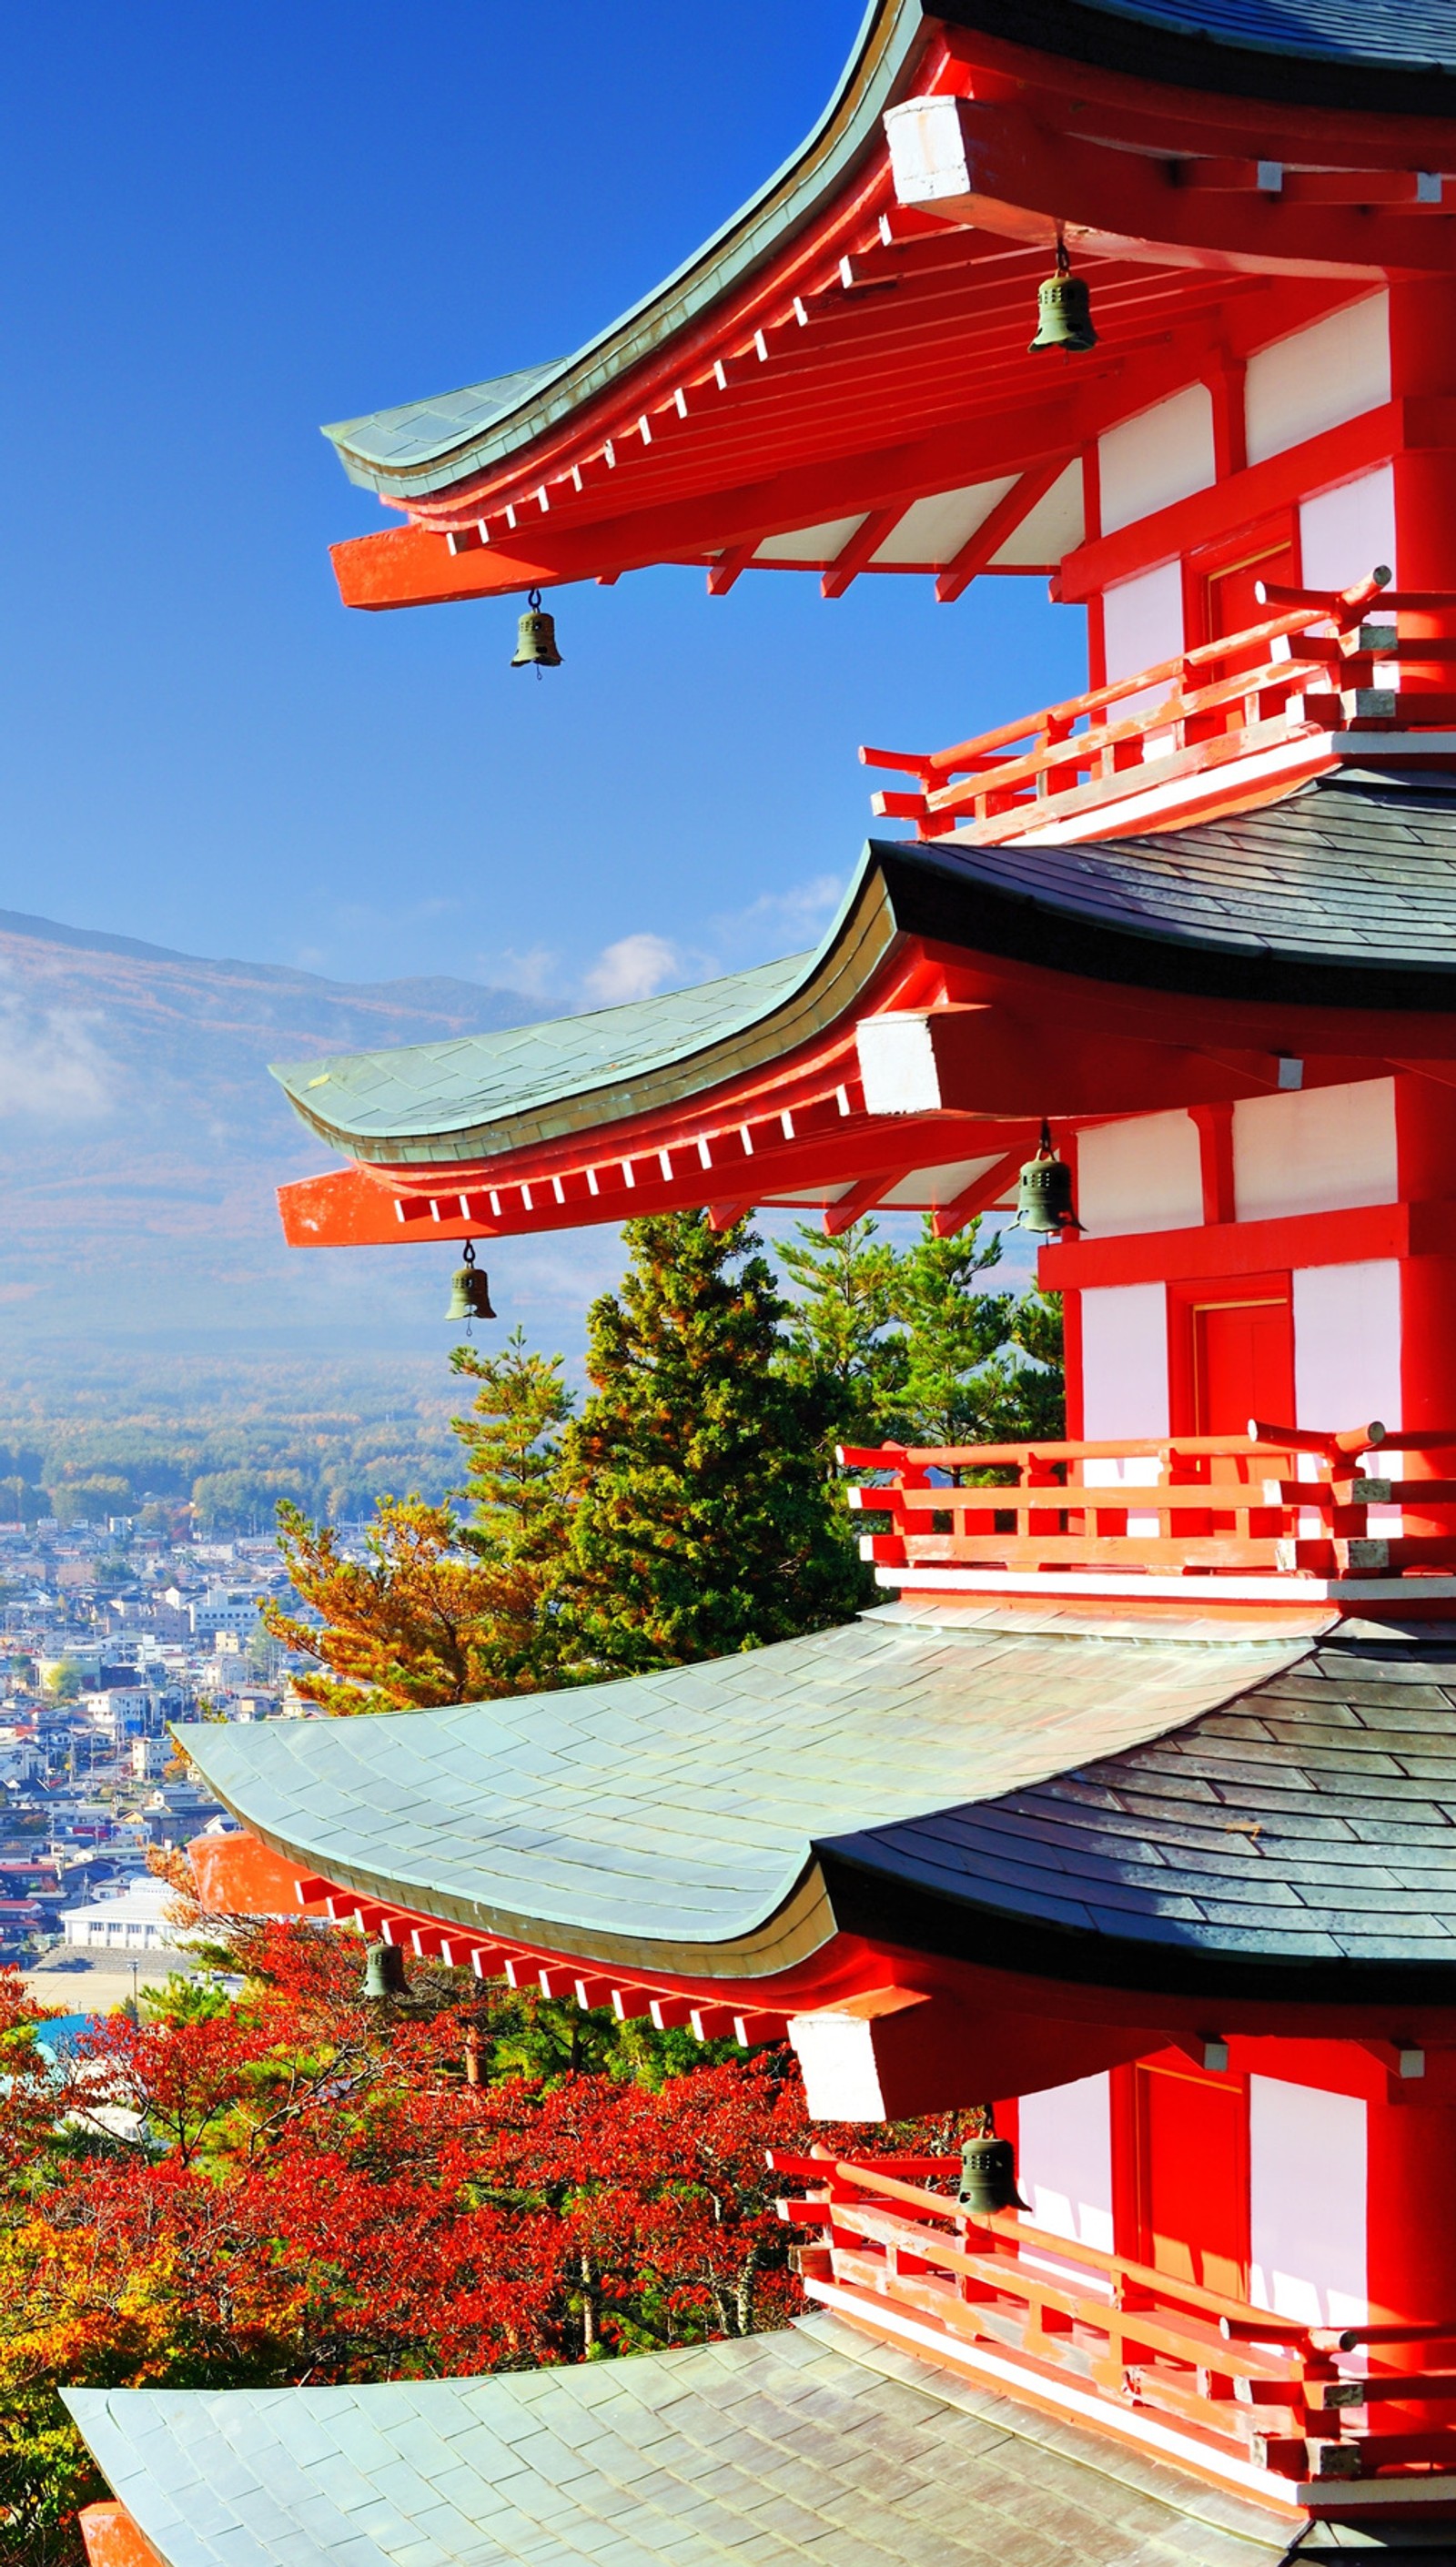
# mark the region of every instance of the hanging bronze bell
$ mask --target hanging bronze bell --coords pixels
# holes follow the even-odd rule
[[[516,653],[510,665],[514,667],[556,668],[562,665],[562,659],[556,645],[553,615],[542,609],[540,591],[533,588],[528,595],[527,610],[518,618],[518,636]]]
[[[473,1244],[466,1242],[463,1252],[463,1263],[453,1276],[449,1302],[445,1315],[448,1321],[464,1320],[468,1326],[475,1318],[493,1319],[497,1316],[489,1300],[488,1280],[485,1270],[476,1268]]]
[[[961,2181],[958,2196],[959,2207],[981,2214],[1010,2208],[1028,2209],[1017,2190],[1014,2149],[1010,2139],[994,2138],[970,2139],[963,2144]]]
[[[1022,1165],[1019,1177],[1016,1227],[1041,1235],[1056,1236],[1066,1229],[1081,1230],[1073,1205],[1071,1170],[1053,1151],[1048,1122],[1043,1118],[1036,1156]]]
[[[375,2002],[407,1996],[409,1991],[403,1951],[397,1946],[376,1942],[368,1947],[365,1976],[360,1993],[365,2000]]]
[[[1033,353],[1058,350],[1064,353],[1085,353],[1097,346],[1097,335],[1092,325],[1089,290],[1083,278],[1072,274],[1064,243],[1058,239],[1054,272],[1038,286],[1038,328],[1027,352]]]

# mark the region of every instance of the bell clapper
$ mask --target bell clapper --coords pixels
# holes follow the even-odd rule
[[[518,618],[518,636],[516,653],[510,665],[515,668],[534,667],[538,681],[543,668],[562,666],[562,658],[556,645],[553,616],[542,608],[540,590],[533,587],[528,593],[526,612]]]

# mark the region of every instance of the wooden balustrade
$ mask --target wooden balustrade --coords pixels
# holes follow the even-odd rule
[[[1250,1435],[922,1448],[840,1447],[841,1467],[872,1476],[846,1490],[850,1510],[887,1519],[889,1528],[862,1536],[861,1556],[884,1569],[1111,1571],[1177,1575],[1262,1572],[1336,1577],[1409,1577],[1456,1572],[1456,1478],[1384,1476],[1354,1468],[1357,1457],[1387,1442],[1394,1453],[1456,1453],[1456,1430],[1411,1433],[1372,1424],[1328,1434],[1251,1420]],[[1408,1511],[1418,1520],[1411,1529],[1371,1523],[1371,1509]],[[1149,1467],[1148,1480],[1100,1478],[1097,1464]]]
[[[953,2192],[959,2159],[840,2159],[769,2152],[773,2168],[807,2187],[779,2203],[780,2216],[814,2235],[796,2258],[807,2289],[831,2282],[872,2318],[875,2305],[895,2304],[955,2347],[983,2348],[1037,2394],[1060,2382],[1106,2402],[1109,2418],[1144,2415],[1176,2424],[1193,2453],[1221,2454],[1284,2481],[1340,2481],[1456,2468],[1456,2319],[1417,2326],[1328,2327],[1286,2319],[1224,2293],[1044,2229],[1022,2212],[973,2213],[959,2206]],[[1443,2349],[1452,2360],[1406,2369],[1384,2362],[1381,2347],[1396,2343]]]
[[[1338,593],[1269,587],[1267,601],[1282,610],[1247,628],[936,752],[860,748],[864,765],[909,773],[919,789],[878,791],[871,799],[877,816],[912,819],[922,840],[968,829],[981,843],[993,843],[1052,819],[1301,738],[1311,740],[1357,723],[1362,732],[1456,726],[1456,694],[1433,683],[1456,657],[1456,594],[1399,592],[1385,585],[1388,575],[1375,574]],[[1442,627],[1432,634],[1406,635],[1400,616]],[[1384,622],[1366,622],[1365,609],[1377,599]],[[1396,694],[1390,680],[1403,666],[1410,682]]]

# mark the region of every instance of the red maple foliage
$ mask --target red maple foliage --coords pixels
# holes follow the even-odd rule
[[[358,1937],[302,1925],[238,1920],[211,1932],[242,1993],[192,1988],[154,2011],[107,2018],[68,2063],[38,2047],[46,2031],[12,1973],[0,1973],[0,2560],[6,2506],[35,2549],[90,2483],[54,2394],[63,2383],[226,2387],[515,2369],[748,2332],[785,2322],[800,2304],[765,2151],[865,2139],[809,2125],[792,2054],[698,2046],[423,1965],[399,2004],[364,2000]]]

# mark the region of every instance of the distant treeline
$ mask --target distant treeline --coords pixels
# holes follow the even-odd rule
[[[281,1414],[267,1395],[211,1414],[161,1413],[48,1418],[0,1414],[0,1520],[54,1516],[64,1524],[127,1515],[162,1527],[191,1504],[200,1529],[210,1534],[272,1530],[277,1500],[289,1499],[312,1515],[340,1523],[368,1515],[381,1495],[419,1492],[436,1499],[460,1478],[459,1451],[447,1423],[456,1401],[442,1388],[432,1398],[408,1390],[391,1410],[388,1383],[381,1383],[373,1398]]]

